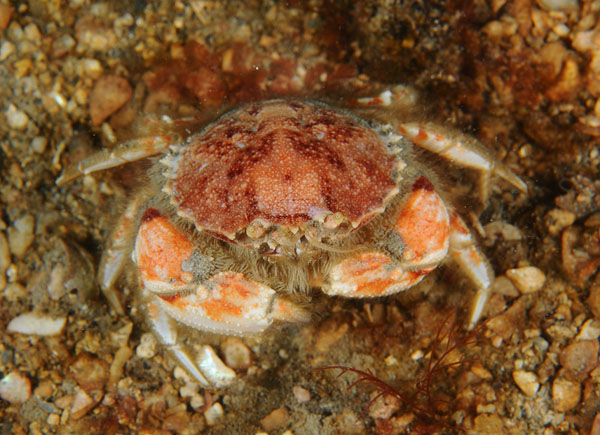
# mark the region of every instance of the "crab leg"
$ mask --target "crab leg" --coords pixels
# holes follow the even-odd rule
[[[187,348],[178,341],[177,327],[174,320],[156,303],[155,298],[150,292],[144,290],[144,298],[147,305],[149,323],[158,339],[162,343],[181,366],[202,385],[207,386],[211,385],[197,364],[190,355]]]
[[[133,228],[136,222],[136,213],[143,200],[143,195],[138,195],[135,199],[129,202],[125,210],[119,219],[114,232],[111,237],[109,245],[103,253],[100,263],[97,278],[103,293],[113,308],[119,315],[123,315],[124,311],[115,289],[115,283],[120,274],[129,254],[131,246],[130,239],[133,233]]]
[[[120,144],[113,149],[101,151],[83,159],[78,164],[68,167],[55,182],[59,185],[62,185],[80,176],[121,165],[155,155],[162,152],[170,145],[176,142],[178,139],[172,136],[164,135],[162,136],[152,136],[139,138],[124,142]]]
[[[486,257],[477,247],[470,232],[464,222],[455,210],[450,213],[450,255],[456,262],[463,271],[472,281],[476,285],[477,290],[469,322],[469,329],[472,329],[481,316],[487,300],[491,292],[491,285],[494,279],[494,273]]]
[[[497,160],[476,140],[457,131],[429,122],[425,123],[415,122],[397,122],[396,127],[399,132],[424,149],[437,154],[457,164],[478,170],[482,173],[481,184],[485,202],[489,191],[489,181],[490,175],[498,176],[523,192],[527,192],[527,185],[507,167]],[[378,96],[356,99],[357,104],[365,107],[378,106],[388,106],[407,111],[416,104],[417,96],[415,89],[404,86],[398,86],[392,89],[381,92]]]
[[[423,123],[410,122],[406,123],[399,123],[397,127],[399,132],[407,137],[416,144],[429,151],[437,154],[460,165],[482,171],[482,190],[486,195],[489,190],[489,174],[498,176],[508,182],[516,188],[524,192],[528,190],[527,185],[505,165],[495,159],[474,139],[460,133],[432,123]]]
[[[444,204],[427,178],[421,176],[413,183],[412,190],[407,200],[400,208],[396,215],[384,244],[384,252],[370,250],[351,255],[332,267],[329,276],[329,284],[324,290],[327,294],[351,297],[368,297],[390,295],[404,290],[414,285],[423,279],[425,275],[432,271],[448,252],[449,240],[449,218]]]

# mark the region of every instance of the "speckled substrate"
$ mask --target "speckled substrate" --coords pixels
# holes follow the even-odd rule
[[[600,24],[596,4],[582,1],[466,1],[457,10],[439,2],[270,1],[110,2],[73,1],[0,2],[0,326],[3,332],[0,347],[0,433],[253,433],[288,434],[445,432],[450,433],[587,433],[600,430],[598,339],[600,335],[600,183],[597,169],[600,164]],[[531,190],[527,197],[498,184],[480,218],[487,234],[480,239],[499,277],[482,326],[466,343],[457,334],[443,363],[467,360],[431,378],[431,402],[416,389],[431,360],[438,361],[447,344],[434,345],[444,319],[463,324],[471,292],[452,266],[441,270],[419,288],[399,297],[373,301],[330,300],[314,295],[315,320],[310,324],[273,331],[241,341],[197,333],[187,337],[192,345],[211,344],[224,359],[230,351],[239,355],[228,363],[237,366],[237,382],[221,390],[204,390],[186,380],[148,334],[133,289],[123,280],[127,316],[116,316],[96,290],[94,273],[104,242],[128,194],[137,188],[145,163],[87,176],[59,189],[54,182],[63,167],[95,151],[135,135],[139,123],[148,128],[147,112],[212,119],[220,107],[266,95],[330,94],[369,87],[374,81],[413,84],[423,92],[427,109],[444,122],[471,132],[528,182]],[[313,368],[337,364],[371,372],[397,388],[410,403],[381,399],[362,412],[378,391],[366,382],[348,389],[357,375]],[[448,186],[471,210],[472,177],[451,173]],[[33,312],[18,328],[23,334],[6,331],[12,319]]]

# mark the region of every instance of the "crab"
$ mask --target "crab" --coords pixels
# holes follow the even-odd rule
[[[91,156],[65,171],[57,181],[61,185],[79,176],[159,154],[149,172],[149,181],[127,206],[102,257],[98,278],[102,291],[117,313],[124,312],[115,284],[125,266],[133,264],[152,330],[180,364],[203,385],[210,385],[205,373],[178,337],[178,324],[218,334],[243,335],[261,333],[275,321],[304,322],[311,318],[310,310],[293,296],[316,288],[331,296],[351,298],[382,298],[412,288],[449,257],[473,283],[476,291],[468,326],[473,327],[481,316],[494,278],[493,270],[464,221],[441,188],[435,171],[413,151],[414,144],[450,160],[454,164],[480,171],[484,198],[491,176],[498,176],[525,193],[527,186],[517,175],[490,155],[474,138],[433,123],[413,121],[410,113],[416,97],[409,87],[396,87],[371,97],[347,100],[336,105],[312,100],[277,99],[250,103],[229,111],[208,125],[183,137],[160,135],[139,138]]]

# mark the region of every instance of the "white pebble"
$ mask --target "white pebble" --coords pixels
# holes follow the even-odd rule
[[[251,351],[239,338],[233,337],[227,337],[221,345],[221,349],[226,363],[229,367],[236,369],[247,369],[251,364]]]
[[[33,312],[29,312],[12,319],[7,327],[7,331],[17,333],[28,335],[50,336],[60,334],[64,329],[66,322],[66,318],[62,317],[54,319],[47,315],[37,313]]]
[[[31,395],[31,385],[29,379],[18,371],[13,371],[0,381],[0,397],[8,402],[16,404],[25,402]]]
[[[198,365],[202,372],[213,385],[218,388],[231,384],[236,379],[236,373],[223,362],[218,356],[212,347],[208,345],[203,345],[198,355]]]
[[[190,405],[193,409],[197,410],[205,405],[204,397],[199,394],[193,395],[190,401]]]
[[[198,394],[199,386],[198,384],[191,382],[193,383],[187,383],[179,389],[179,393],[181,397],[185,398],[186,397],[192,397]]]
[[[71,418],[78,419],[84,416],[95,404],[94,399],[87,394],[84,390],[78,389],[73,400],[72,405],[70,410]]]
[[[0,61],[4,61],[7,58],[12,54],[14,53],[16,48],[15,45],[8,41],[4,41],[0,47]]]
[[[138,357],[146,359],[151,358],[156,354],[158,345],[157,341],[153,333],[144,333],[141,338],[140,343],[136,348],[136,354]]]
[[[543,272],[538,268],[531,266],[513,269],[509,269],[506,273],[506,276],[510,279],[517,289],[523,294],[534,293],[542,288],[546,278]]]
[[[546,10],[553,11],[575,11],[579,9],[578,0],[536,0],[539,6]]]
[[[24,130],[27,126],[29,119],[28,115],[24,112],[18,109],[12,104],[10,104],[6,112],[5,112],[8,125],[10,128],[18,130]]]
[[[98,60],[94,59],[84,59],[80,62],[82,62],[82,66],[85,74],[91,78],[96,79],[100,77],[103,73],[103,69],[101,64]]]
[[[224,416],[224,412],[221,404],[217,402],[208,408],[204,413],[205,418],[207,426],[213,426],[217,424]]]
[[[37,136],[32,139],[31,146],[31,148],[34,152],[42,154],[46,148],[47,144],[47,140],[45,137],[41,136]]]
[[[578,335],[575,337],[575,341],[596,340],[600,337],[600,322],[594,319],[590,319],[583,324]]]
[[[298,385],[295,385],[292,390],[295,397],[298,402],[299,403],[303,403],[309,401],[311,397],[310,391]]]
[[[522,370],[515,370],[513,373],[513,378],[515,382],[522,392],[529,397],[535,397],[539,389],[539,384],[537,376],[535,373]]]
[[[19,258],[23,256],[33,241],[34,239],[34,218],[30,215],[25,215],[14,222],[12,226],[8,228],[8,240],[11,253]]]

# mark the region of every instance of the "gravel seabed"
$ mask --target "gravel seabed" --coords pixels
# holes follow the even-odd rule
[[[332,434],[337,433],[599,433],[600,235],[600,5],[587,1],[331,1],[129,1],[31,1],[0,2],[0,328],[0,433],[146,433]],[[465,213],[478,216],[483,227],[479,239],[498,276],[482,324],[471,334],[462,333],[472,290],[452,265],[441,268],[417,288],[396,297],[370,301],[348,301],[312,295],[315,317],[311,324],[273,329],[258,337],[235,339],[188,331],[187,340],[199,352],[208,344],[235,372],[235,381],[219,390],[201,388],[172,363],[148,331],[130,279],[120,281],[128,314],[118,317],[98,292],[94,276],[104,244],[125,201],[139,186],[146,162],[83,177],[58,188],[55,181],[64,168],[85,156],[133,137],[150,114],[212,119],[222,108],[265,95],[344,95],[402,83],[420,90],[424,115],[472,134],[528,183],[529,194],[521,194],[495,181],[488,203],[479,205],[473,174],[448,169],[446,163],[431,159],[448,174],[447,185]],[[351,387],[358,375],[314,368],[334,365],[369,371],[395,388],[406,402],[388,395],[367,406],[379,391],[367,381]],[[430,363],[456,364],[432,374]],[[430,395],[419,390],[423,379],[431,379]],[[436,345],[436,334],[447,338]]]

